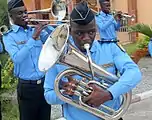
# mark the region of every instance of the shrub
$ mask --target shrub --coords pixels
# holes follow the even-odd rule
[[[148,46],[148,42],[149,44],[150,38],[147,36],[141,36],[143,37],[139,37],[137,40],[137,48],[142,49],[143,48],[147,48]]]

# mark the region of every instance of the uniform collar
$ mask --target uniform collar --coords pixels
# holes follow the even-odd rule
[[[92,53],[96,52],[97,48],[97,40],[94,40],[94,41],[90,50]]]
[[[21,29],[24,29],[22,27],[14,24],[11,26],[11,28],[14,32],[18,32],[20,28]],[[32,30],[32,28],[28,26],[28,30]]]
[[[109,15],[110,15],[112,14],[107,14],[102,11],[100,11],[100,16],[101,14],[104,18],[105,17]]]
[[[100,15],[104,16],[108,15],[106,14],[102,11],[100,11]]]

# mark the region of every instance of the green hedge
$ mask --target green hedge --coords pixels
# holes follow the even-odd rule
[[[2,81],[2,91],[1,92],[8,90],[14,90],[15,89],[17,80],[16,79],[13,75],[13,63],[9,57],[8,54],[4,53],[2,54],[0,54],[0,60],[2,67],[1,75]]]
[[[5,25],[7,25],[8,27],[9,23],[8,17],[7,6],[7,0],[0,0],[0,26]]]

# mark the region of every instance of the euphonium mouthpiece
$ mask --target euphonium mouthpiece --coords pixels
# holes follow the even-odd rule
[[[87,51],[90,47],[90,44],[86,43],[85,45],[84,43],[84,47]]]

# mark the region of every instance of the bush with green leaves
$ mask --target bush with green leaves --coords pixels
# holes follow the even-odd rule
[[[148,47],[148,44],[150,40],[151,37],[152,39],[152,26],[147,24],[139,23],[136,24],[132,26],[129,26],[129,30],[128,28],[129,32],[137,32],[143,34],[144,36],[138,38],[137,41],[137,47],[141,49],[142,48]]]
[[[17,78],[15,76],[14,78],[13,71],[13,67],[14,69],[13,63],[10,58],[8,54],[6,53],[2,53],[4,54],[0,54],[0,60],[2,68],[1,72],[2,86],[1,92],[4,92],[8,90],[10,91],[14,91],[14,90],[16,87],[17,82]]]
[[[5,25],[7,25],[8,27],[9,23],[8,15],[7,8],[7,0],[0,0],[0,26]]]
[[[4,100],[6,101],[2,101],[2,112],[3,110],[2,116],[3,114],[2,120],[19,120],[19,116],[18,105],[11,102],[12,101],[6,100],[8,101]]]
[[[129,31],[130,32],[137,32],[149,37],[152,38],[152,26],[147,24],[142,23],[138,23],[136,24],[131,26],[130,25],[128,29]]]
[[[141,49],[144,48],[148,47],[149,42],[150,38],[147,36],[140,36],[137,40],[137,48]]]
[[[2,89],[8,89],[13,87],[17,81],[15,77],[13,75],[13,63],[10,58],[8,58],[5,64],[2,69]]]

